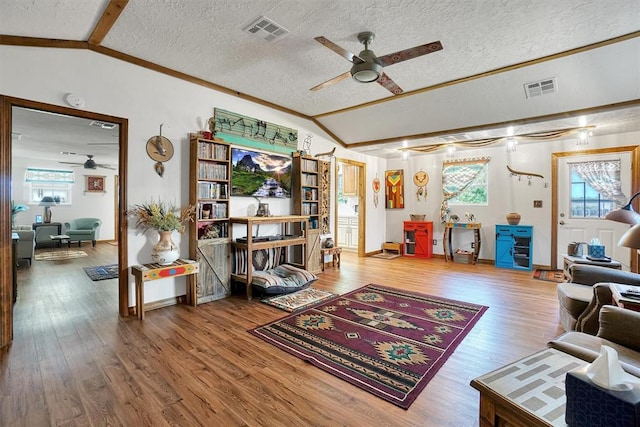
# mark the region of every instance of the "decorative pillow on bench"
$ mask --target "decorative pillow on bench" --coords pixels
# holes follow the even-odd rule
[[[283,264],[269,270],[259,271],[253,271],[252,284],[255,290],[264,294],[282,294],[294,292],[306,288],[319,278],[312,273],[288,264]]]

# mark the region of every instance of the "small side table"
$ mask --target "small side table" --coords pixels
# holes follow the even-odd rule
[[[623,284],[611,283],[610,288],[612,292],[613,299],[613,303],[622,308],[640,312],[640,299],[629,298],[622,296],[622,293],[630,291],[634,293],[638,293],[640,296],[640,286],[624,285]]]
[[[140,320],[144,320],[144,282],[172,277],[187,276],[187,285],[186,302],[193,306],[197,305],[195,274],[199,272],[199,262],[192,260],[179,259],[170,265],[162,265],[155,263],[131,266],[131,274],[135,277],[136,293],[136,311],[137,315]]]
[[[340,268],[340,261],[342,249],[341,247],[335,247],[331,248],[321,248],[321,256],[322,272],[325,268],[325,255],[332,255],[332,263],[333,267],[337,267]],[[335,264],[337,260],[337,265]]]

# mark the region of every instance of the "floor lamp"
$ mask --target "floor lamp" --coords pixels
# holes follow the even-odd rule
[[[632,203],[634,199],[640,196],[640,191],[639,193],[634,194],[626,205],[618,209],[613,210],[609,212],[605,215],[605,219],[613,221],[618,222],[635,225],[636,224],[640,224],[640,215],[633,208]]]

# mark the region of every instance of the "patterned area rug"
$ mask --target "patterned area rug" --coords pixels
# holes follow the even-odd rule
[[[337,296],[320,304],[249,331],[254,335],[326,371],[402,408],[407,409],[479,319],[488,307],[398,290],[371,284],[341,296]]]
[[[78,258],[87,256],[86,252],[79,250],[70,250],[62,248],[57,250],[52,251],[48,251],[42,252],[35,254],[35,259],[39,261],[53,261],[66,260]]]
[[[113,265],[108,265],[88,267],[84,267],[83,269],[87,275],[91,278],[92,281],[97,281],[116,278],[118,277],[118,264],[111,264]]]
[[[289,294],[266,298],[261,301],[265,303],[289,312],[294,312],[308,307],[336,296],[337,295],[330,292],[309,287],[305,289]]]
[[[562,270],[555,270],[535,269],[533,277],[535,279],[553,282],[559,283],[564,281],[564,274]]]

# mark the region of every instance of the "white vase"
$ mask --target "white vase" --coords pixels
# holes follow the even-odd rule
[[[154,245],[151,253],[152,261],[161,265],[169,265],[176,261],[180,256],[178,247],[172,240],[172,231],[159,231],[159,241]]]

